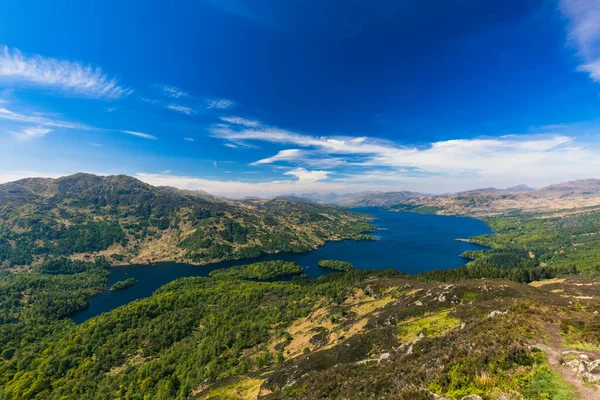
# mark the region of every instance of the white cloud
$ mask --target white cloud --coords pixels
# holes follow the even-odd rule
[[[0,172],[0,184],[9,182],[13,182],[21,179],[34,177],[53,178],[59,178],[68,174],[62,173],[54,173],[34,171],[24,171],[16,170],[18,171],[4,172]]]
[[[232,100],[224,99],[205,99],[207,109],[227,109],[231,107],[235,104]]]
[[[159,102],[158,100],[154,99],[147,98],[145,97],[141,97],[141,100],[147,103],[154,104],[158,104]]]
[[[54,88],[75,95],[95,98],[114,99],[129,95],[133,90],[119,85],[117,78],[110,78],[98,67],[94,67],[77,62],[44,57],[40,55],[26,56],[16,49],[11,50],[5,45],[0,55],[0,80],[10,83],[23,84],[48,88]]]
[[[38,138],[42,137],[51,132],[51,129],[38,127],[36,128],[25,128],[19,131],[9,131],[9,133],[18,139],[26,141],[31,139]]]
[[[596,0],[560,0],[559,3],[561,11],[568,21],[568,37],[569,41],[576,49],[577,54],[583,62],[578,68],[579,71],[588,73],[594,81],[600,82],[600,3]]]
[[[196,113],[192,108],[185,106],[175,104],[171,104],[167,106],[167,108],[178,112],[183,113],[187,115],[192,115]]]
[[[586,177],[600,171],[600,155],[598,143],[580,143],[571,135],[549,133],[534,135],[510,135],[492,138],[470,138],[435,142],[422,146],[412,146],[400,145],[392,141],[368,137],[319,137],[302,134],[261,124],[256,129],[238,124],[217,124],[211,128],[211,134],[230,143],[243,144],[250,142],[267,142],[275,144],[299,146],[303,149],[282,150],[273,156],[258,160],[252,165],[262,165],[278,162],[291,162],[306,167],[316,167],[336,168],[336,180],[344,179],[348,182],[377,183],[399,185],[408,182],[412,185],[431,191],[427,186],[427,182],[437,185],[442,177],[448,184],[447,188],[473,188],[475,183],[482,182],[486,186],[525,183],[533,186]],[[372,171],[365,182],[360,179],[367,169]]]
[[[291,175],[297,177],[300,183],[314,183],[320,181],[326,180],[331,172],[323,171],[310,171],[303,168],[297,168],[283,174],[286,175]]]
[[[288,149],[280,151],[274,156],[259,160],[251,164],[252,165],[270,164],[279,161],[290,161],[298,159],[302,155],[302,151],[298,149]]]
[[[220,119],[225,122],[236,125],[239,125],[247,127],[258,127],[261,125],[259,121],[251,120],[239,117],[233,116],[229,117],[221,117]]]
[[[189,137],[186,137],[185,136],[184,141],[192,142],[196,141],[194,139]]]
[[[120,131],[129,135],[151,140],[155,140],[157,139],[155,136],[148,134],[140,132],[124,130]]]
[[[177,98],[184,97],[188,97],[189,95],[188,93],[176,87],[167,85],[160,85],[164,92],[168,97]]]
[[[88,129],[89,127],[82,125],[56,119],[51,119],[39,114],[34,114],[26,115],[21,113],[17,113],[6,109],[7,108],[0,108],[0,119],[19,123],[40,125],[58,128],[81,129]]]
[[[317,191],[324,192],[329,191],[336,191],[345,192],[352,188],[347,183],[323,182],[311,180],[289,179],[285,180],[263,181],[248,181],[228,180],[208,179],[195,177],[144,173],[135,173],[135,177],[143,181],[156,186],[170,186],[182,189],[197,190],[203,190],[210,193],[236,198],[243,197],[248,195],[268,197],[284,193],[297,193]]]

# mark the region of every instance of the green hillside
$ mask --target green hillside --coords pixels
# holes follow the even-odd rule
[[[91,260],[95,256],[105,256],[111,264],[140,263],[162,261],[178,261],[201,264],[223,260],[254,257],[267,253],[308,251],[322,245],[325,241],[359,237],[360,232],[372,230],[364,216],[336,208],[302,203],[283,199],[244,201],[230,201],[194,192],[154,187],[130,177],[121,175],[104,177],[86,174],[78,174],[57,179],[27,179],[0,186],[0,265],[7,267],[34,265],[48,259],[63,256],[76,260]]]
[[[260,281],[293,270],[293,264],[267,263],[236,269],[234,273],[215,273],[205,278],[183,278],[161,287],[154,295],[93,318],[78,326],[56,320],[53,331],[40,340],[37,332],[11,338],[4,324],[2,333],[3,361],[0,365],[0,399],[108,399],[117,398],[140,399],[283,399],[287,398],[392,399],[476,398],[493,399],[577,399],[578,390],[594,390],[591,384],[574,386],[567,383],[570,375],[559,374],[562,368],[552,352],[572,351],[570,360],[594,356],[599,348],[600,327],[594,312],[600,309],[600,299],[594,289],[600,282],[587,277],[553,281],[539,287],[491,279],[463,281],[452,284],[429,283],[395,272],[351,271],[310,280],[301,278],[283,282]],[[19,316],[31,321],[24,307]],[[37,330],[44,331],[48,325],[38,325]]]

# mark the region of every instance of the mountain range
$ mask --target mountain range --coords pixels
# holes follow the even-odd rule
[[[532,188],[526,185],[518,185],[503,189],[490,187],[452,193],[435,195],[408,191],[378,192],[364,192],[339,195],[333,193],[325,194],[312,193],[308,194],[295,194],[282,197],[308,202],[323,204],[331,204],[347,207],[392,207],[400,205],[397,209],[432,212],[440,214],[477,215],[488,215],[517,210],[535,212],[600,206],[600,179],[586,179],[556,184],[537,189]]]

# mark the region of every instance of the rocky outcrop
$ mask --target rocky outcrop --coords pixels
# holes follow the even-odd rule
[[[589,356],[583,353],[571,352],[567,352],[566,356],[568,360],[564,362],[564,365],[568,367],[584,381],[590,383],[596,383],[600,381],[600,359],[590,360]]]

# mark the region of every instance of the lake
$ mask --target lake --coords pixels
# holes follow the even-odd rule
[[[213,270],[259,261],[274,260],[284,260],[298,263],[310,278],[332,272],[316,266],[319,259],[334,259],[350,262],[358,269],[394,269],[409,273],[416,273],[434,269],[445,269],[463,266],[466,262],[460,255],[463,251],[481,249],[482,247],[455,239],[491,233],[491,229],[481,221],[472,218],[414,214],[384,211],[376,208],[362,208],[353,210],[370,214],[376,218],[372,223],[379,229],[372,234],[380,240],[374,241],[350,241],[330,242],[315,251],[304,253],[290,253],[263,256],[259,258],[224,262],[203,266],[164,262],[154,265],[135,265],[111,268],[109,287],[116,282],[132,277],[138,280],[138,284],[119,291],[106,290],[91,299],[89,307],[74,314],[71,319],[78,323],[137,299],[149,296],[159,287],[177,278],[193,276],[205,276]]]

